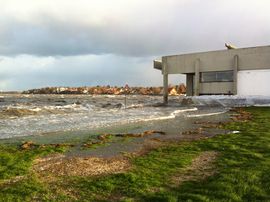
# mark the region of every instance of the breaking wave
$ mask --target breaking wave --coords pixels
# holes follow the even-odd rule
[[[1,112],[1,116],[0,117],[9,117],[7,116],[14,117],[19,117],[29,115],[36,115],[37,113],[37,111],[32,110],[28,109],[16,108],[5,108],[7,109],[3,109]]]
[[[210,116],[222,114],[228,112],[226,111],[220,111],[222,112],[217,112],[202,114],[198,114],[186,115],[186,117],[190,118],[199,117]]]
[[[2,107],[1,111],[0,112],[0,118],[13,117],[18,117],[34,115],[54,114],[70,113],[78,111],[89,111],[93,109],[93,106],[88,104],[81,105],[77,104],[74,103],[74,104],[65,105],[61,106],[49,106],[35,107],[20,105],[22,106],[12,106]]]
[[[185,112],[189,112],[196,111],[199,109],[195,108],[189,108],[191,109],[186,109],[176,110],[169,115],[170,116],[156,117],[145,119],[143,120],[146,121],[150,121],[161,120],[165,120],[172,119],[176,118],[177,114],[183,113]]]

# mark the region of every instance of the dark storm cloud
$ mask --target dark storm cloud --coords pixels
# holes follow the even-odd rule
[[[113,54],[135,56],[147,56],[160,55],[166,53],[172,53],[223,48],[224,42],[230,41],[240,46],[249,46],[269,43],[270,26],[270,15],[261,15],[255,6],[253,8],[250,0],[238,7],[237,1],[228,1],[227,5],[219,1],[200,1],[192,0],[182,4],[173,1],[172,5],[166,8],[157,8],[153,5],[146,4],[146,8],[128,14],[117,16],[110,16],[110,12],[97,23],[81,23],[79,19],[72,19],[72,12],[70,18],[61,17],[52,15],[49,10],[34,15],[27,21],[20,20],[19,18],[3,17],[0,21],[1,28],[0,35],[0,54],[7,55],[28,54],[42,56],[64,56],[90,54]],[[256,3],[261,10],[265,3]]]
[[[85,0],[68,1],[64,0],[48,0],[44,1],[30,0],[1,0],[0,37],[0,90],[11,90],[50,86],[118,85],[123,85],[127,82],[131,85],[162,85],[162,80],[160,72],[152,69],[152,60],[158,56],[172,54],[223,49],[225,41],[240,47],[266,45],[270,44],[270,14],[269,9],[270,1],[266,0],[181,0],[96,0],[89,1]],[[183,76],[169,80],[177,83],[184,82]]]

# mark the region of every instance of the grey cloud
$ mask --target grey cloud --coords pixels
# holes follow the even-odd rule
[[[22,90],[32,88],[51,86],[82,86],[105,85],[124,85],[127,83],[132,86],[143,86],[147,85],[162,86],[162,78],[160,72],[153,70],[151,58],[144,58],[124,57],[112,55],[105,55],[99,56],[85,55],[83,56],[49,58],[28,56],[19,56],[12,59],[8,57],[4,58],[0,72],[0,90]],[[38,66],[39,60],[43,60],[44,65]],[[8,88],[7,85],[1,87],[1,82],[6,83],[8,82]],[[180,79],[177,83],[181,83]],[[47,60],[52,62],[46,62]]]
[[[128,16],[126,20],[108,16],[107,20],[100,24],[85,24],[75,21],[70,21],[51,16],[49,12],[40,14],[34,18],[39,23],[33,23],[18,21],[18,19],[2,19],[0,35],[0,54],[7,55],[28,54],[42,56],[56,55],[65,56],[92,54],[112,54],[132,56],[151,56],[184,52],[224,48],[223,47],[224,42],[230,41],[240,46],[245,46],[260,45],[269,43],[270,26],[269,28],[270,19],[258,14],[259,11],[250,9],[251,5],[247,3],[247,10],[244,4],[242,8],[232,6],[223,8],[221,1],[192,1],[181,6],[176,4],[170,11],[158,13],[151,13],[155,10],[149,10],[148,14],[145,8],[141,13],[139,9],[136,16]]]
[[[152,61],[155,57],[163,55],[212,50],[224,48],[224,43],[228,42],[240,47],[270,44],[270,14],[268,10],[270,3],[266,0],[255,1],[251,0],[226,1],[220,0],[213,1],[209,0],[167,0],[162,4],[156,6],[155,2],[163,2],[162,0],[152,0],[151,3],[143,4],[135,8],[119,9],[120,15],[116,12],[110,13],[107,7],[108,13],[97,22],[87,21],[88,16],[80,15],[73,19],[72,11],[63,15],[55,15],[48,9],[38,10],[28,19],[21,19],[19,14],[1,15],[0,22],[0,81],[0,90],[20,90],[48,86],[118,85],[123,85],[127,83],[134,86],[139,85],[162,85],[162,78],[160,72],[152,69]],[[170,81],[174,83],[185,82],[184,77],[178,76],[171,76]],[[134,0],[129,2],[139,2]],[[102,2],[107,4],[106,0]]]

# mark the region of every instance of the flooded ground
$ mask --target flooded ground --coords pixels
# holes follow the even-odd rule
[[[28,136],[38,136],[64,133],[68,136],[73,133],[95,132],[107,128],[117,128],[129,125],[133,128],[136,124],[143,125],[147,122],[172,119],[184,113],[192,113],[198,111],[196,107],[190,106],[182,106],[177,99],[171,102],[167,108],[159,105],[162,101],[162,97],[156,96],[126,96],[100,96],[78,95],[2,95],[0,102],[0,139],[4,139]],[[224,110],[218,108],[218,112]]]
[[[204,137],[226,132],[219,129],[209,131],[209,129],[199,133],[189,134],[183,132],[195,130],[201,127],[195,122],[225,122],[229,120],[229,115],[228,110],[234,106],[244,106],[254,104],[264,105],[269,104],[269,99],[251,98],[238,98],[226,96],[219,96],[215,97],[207,96],[189,98],[184,96],[171,97],[168,106],[162,106],[162,96],[112,96],[100,95],[96,96],[90,95],[26,95],[18,94],[16,95],[1,95],[0,100],[0,142],[5,143],[10,143],[26,141],[30,141],[40,144],[54,144],[71,143],[76,145],[67,155],[72,156],[76,155],[113,156],[125,152],[136,152],[144,148],[146,142],[151,142],[188,140]],[[113,137],[106,146],[99,146],[98,149],[84,148],[83,144],[96,139],[101,134],[112,134]],[[137,134],[145,131],[161,131],[166,134],[155,134],[139,138],[120,138],[115,135],[128,133]]]

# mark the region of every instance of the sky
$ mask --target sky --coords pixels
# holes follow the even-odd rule
[[[87,86],[104,85],[157,86],[162,86],[162,77],[160,71],[153,69],[153,60],[165,55],[224,49],[224,42],[233,44],[238,47],[246,47],[270,45],[270,0],[264,0],[138,0],[5,0],[0,0],[0,90],[4,91],[11,90],[23,90],[51,86]],[[181,75],[168,77],[171,84],[179,84],[185,81],[185,77]]]

